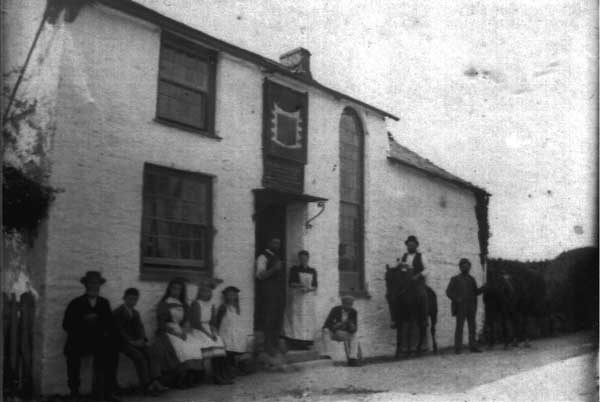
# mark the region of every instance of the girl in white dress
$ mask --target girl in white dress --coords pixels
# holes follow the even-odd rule
[[[190,322],[192,329],[192,336],[200,342],[203,356],[206,359],[211,359],[213,377],[215,384],[232,384],[233,382],[226,370],[225,349],[223,341],[219,336],[215,327],[216,311],[214,304],[212,302],[212,285],[205,283],[200,283],[198,287],[197,299],[192,303],[190,311]]]
[[[248,338],[247,328],[241,318],[239,302],[239,294],[240,290],[234,286],[228,286],[223,291],[224,303],[218,308],[216,319],[216,326],[225,345],[229,367],[232,368],[236,366],[235,362],[237,356],[247,352]]]

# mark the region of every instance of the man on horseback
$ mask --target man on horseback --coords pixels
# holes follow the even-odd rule
[[[410,235],[405,242],[407,251],[399,261],[398,268],[412,269],[412,279],[417,282],[415,283],[418,297],[426,302],[417,304],[426,307],[427,294],[425,288],[425,279],[423,273],[427,265],[424,255],[418,251],[419,242],[415,235]],[[396,318],[397,311],[396,310],[397,303],[392,299],[392,295],[388,293],[386,297],[389,305],[390,313],[392,322],[391,327],[395,329],[397,325]],[[423,316],[427,315],[426,310]]]
[[[394,268],[387,267],[386,274],[387,299],[392,320],[392,328],[397,328],[397,345],[396,356],[399,357],[402,344],[404,330],[406,330],[406,348],[408,352],[411,347],[411,323],[417,324],[419,332],[419,338],[416,353],[420,355],[425,340],[427,323],[429,314],[428,301],[428,294],[423,273],[427,265],[423,256],[418,250],[418,239],[411,234],[405,242],[408,251],[398,261],[398,265]],[[433,297],[435,302],[435,293]]]

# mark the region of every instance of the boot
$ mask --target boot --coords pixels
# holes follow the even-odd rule
[[[213,376],[213,380],[216,385],[226,385],[233,384],[233,381],[227,378],[224,372],[224,358],[214,358],[212,361]]]

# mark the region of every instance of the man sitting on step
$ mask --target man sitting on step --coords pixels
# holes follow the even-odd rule
[[[357,330],[357,312],[353,307],[354,297],[347,295],[341,297],[342,304],[332,308],[323,326],[323,344],[324,348],[323,355],[329,355],[332,346],[331,341],[343,342],[349,366],[359,366],[359,344],[356,336]]]

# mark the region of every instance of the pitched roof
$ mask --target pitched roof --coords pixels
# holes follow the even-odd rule
[[[432,162],[409,149],[401,145],[393,138],[392,134],[388,132],[389,146],[389,152],[388,159],[401,164],[405,165],[459,186],[485,195],[490,195],[486,190],[464,180],[454,175],[439,167]]]
[[[99,3],[154,24],[162,29],[200,42],[217,50],[225,52],[260,66],[267,72],[274,72],[295,80],[322,91],[338,99],[345,99],[379,114],[397,121],[399,117],[324,85],[310,77],[295,73],[289,68],[278,62],[216,38],[164,15],[133,0],[95,0]]]

